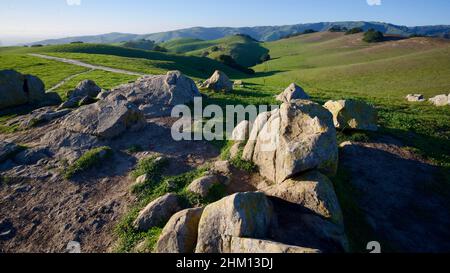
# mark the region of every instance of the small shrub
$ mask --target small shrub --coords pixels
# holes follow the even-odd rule
[[[260,63],[263,63],[271,60],[271,58],[270,54],[266,53],[264,53],[260,58]]]
[[[335,25],[328,29],[329,32],[346,32],[349,30],[345,27],[343,27]]]
[[[74,176],[80,173],[102,164],[104,160],[112,156],[112,149],[109,147],[100,147],[91,150],[87,152],[78,159],[73,165],[69,166],[64,174],[65,179],[70,179]]]
[[[231,67],[246,74],[253,75],[251,74],[255,74],[255,72],[254,70],[243,66],[239,64],[234,60],[232,56],[223,54],[221,55],[219,55],[218,60],[226,65]]]
[[[370,43],[375,43],[384,41],[384,36],[382,32],[374,30],[375,29],[369,29],[364,35],[363,41]]]

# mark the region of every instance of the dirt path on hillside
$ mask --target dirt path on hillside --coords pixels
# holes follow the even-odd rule
[[[67,83],[69,81],[73,79],[74,78],[79,76],[90,72],[95,71],[95,69],[91,69],[89,70],[72,75],[66,78],[51,88],[46,91],[47,92],[52,92],[56,90],[60,87]]]
[[[55,57],[41,54],[28,54],[31,56],[42,58],[49,60],[57,61],[70,64],[88,68],[90,69],[101,70],[108,72],[137,76],[143,76],[146,74],[135,72],[119,69],[109,67],[94,65],[86,63],[76,60],[64,58]]]

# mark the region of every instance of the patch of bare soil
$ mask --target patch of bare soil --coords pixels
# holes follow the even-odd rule
[[[170,165],[166,174],[173,175],[182,173],[205,163],[218,156],[219,150],[204,141],[176,142],[172,140],[170,129],[173,119],[163,119],[148,120],[147,126],[139,132],[128,132],[117,139],[106,142],[114,151],[113,158],[103,163],[101,167],[83,174],[70,181],[63,179],[60,170],[50,168],[42,162],[27,166],[1,166],[1,175],[17,174],[17,178],[7,184],[0,185],[0,252],[65,252],[69,241],[81,242],[81,251],[99,253],[112,251],[115,242],[114,227],[136,199],[129,192],[130,185],[134,182],[129,177],[129,172],[133,170],[139,159],[155,154],[160,154],[170,159]],[[50,124],[24,132],[20,132],[3,137],[31,147],[37,143],[44,134],[58,128],[58,120]],[[139,145],[144,151],[131,155],[125,151],[133,145]]]
[[[364,214],[367,221],[375,233],[377,237],[388,243],[390,248],[394,251],[405,252],[446,252],[450,251],[450,211],[450,206],[448,200],[448,183],[442,175],[442,171],[439,167],[435,166],[406,149],[397,140],[386,138],[373,143],[347,143],[342,146],[340,153],[340,165],[349,174],[352,185],[359,194],[353,197]]]

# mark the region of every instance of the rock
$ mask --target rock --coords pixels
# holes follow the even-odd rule
[[[216,70],[212,76],[202,84],[202,88],[213,90],[217,92],[223,92],[228,93],[233,91],[233,84],[225,73],[221,72],[223,71]]]
[[[449,105],[450,95],[450,93],[447,97],[447,95],[439,95],[434,97],[428,100],[434,105],[439,107]]]
[[[53,108],[49,107],[45,107],[36,110],[30,113],[24,121],[23,121],[21,126],[25,128],[33,127],[40,124],[49,122],[56,119],[60,118],[66,115],[72,111],[68,109],[54,111]]]
[[[346,129],[351,129],[371,131],[378,131],[377,122],[377,113],[376,109],[372,106],[366,103],[361,101],[351,100],[341,100],[339,101],[329,101],[323,106],[326,108],[333,114],[334,121],[336,128],[343,130]]]
[[[421,94],[408,94],[406,97],[406,99],[410,102],[421,102],[425,101],[425,99],[423,95]]]
[[[155,200],[147,205],[139,214],[137,218],[134,223],[134,227],[140,231],[146,231],[154,227],[163,225],[167,221],[176,213],[182,209],[177,194],[169,193]]]
[[[234,159],[238,157],[241,150],[241,146],[242,146],[240,142],[235,142],[230,149],[229,154],[230,152],[230,159]]]
[[[296,246],[287,245],[280,243],[266,240],[246,238],[233,237],[229,236],[225,236],[222,239],[224,246],[223,245],[224,253],[237,254],[265,254],[270,253],[274,254],[283,253],[311,254],[316,254],[322,252],[320,250]]]
[[[102,90],[97,96],[96,99],[98,100],[102,100],[107,98],[111,93],[111,92],[106,90]]]
[[[212,167],[211,171],[218,174],[228,177],[229,176],[232,174],[231,167],[231,163],[230,165],[229,161],[216,161]]]
[[[209,176],[202,177],[193,181],[188,187],[187,190],[204,198],[208,197],[210,193],[211,190],[216,186],[221,185],[221,180],[218,176],[214,175],[207,175]]]
[[[28,75],[23,75],[13,70],[0,70],[0,109],[3,109],[11,107],[18,106],[30,103],[35,104],[40,102],[45,99],[45,87],[42,81],[38,78],[34,76]]]
[[[243,154],[243,159],[249,161],[251,161],[253,157],[254,151],[254,150],[259,134],[264,127],[267,122],[270,118],[272,114],[277,113],[278,110],[275,110],[271,112],[264,112],[258,115],[258,116],[253,123],[252,129],[250,133],[249,139],[244,149]]]
[[[88,105],[94,103],[97,101],[94,98],[87,96],[83,97],[79,102],[79,106],[80,106]]]
[[[270,118],[258,134],[256,142],[249,141],[246,146],[253,145],[255,147],[246,147],[244,156],[247,157],[253,150],[252,160],[258,167],[262,176],[273,182],[280,183],[287,179],[296,175],[307,171],[316,169],[326,174],[335,174],[337,169],[338,157],[338,150],[336,133],[331,114],[321,106],[313,102],[304,100],[298,100],[290,103],[286,103],[282,104],[280,109],[272,112]]]
[[[233,86],[236,87],[241,88],[245,87],[245,86],[242,80],[236,80],[235,82],[234,80]]]
[[[198,230],[198,237],[196,249],[196,253],[220,253],[224,252],[222,240],[222,236],[244,237],[253,238],[264,238],[268,236],[269,231],[272,221],[273,211],[271,203],[264,194],[260,193],[238,193],[227,197],[215,203],[208,205],[205,209],[201,217]]]
[[[310,210],[318,215],[335,223],[343,225],[343,215],[332,182],[327,177],[316,171],[311,171],[294,178],[286,180],[281,183],[274,185],[262,190],[266,195],[276,197],[289,202],[300,205]]]
[[[16,230],[12,222],[8,219],[4,219],[0,221],[0,241],[7,241],[13,238],[16,234]]]
[[[245,120],[246,121],[243,121],[236,126],[232,133],[231,140],[234,141],[242,142],[247,140],[249,136],[250,132],[250,122]]]
[[[276,100],[284,103],[293,101],[294,100],[300,99],[305,100],[309,100],[310,98],[308,94],[300,87],[294,83],[292,83],[284,92],[277,96]]]
[[[194,253],[196,247],[199,221],[203,212],[203,208],[195,208],[193,209],[189,209],[176,213],[169,221],[164,228],[156,246],[156,253]]]
[[[27,149],[17,154],[14,159],[15,162],[21,165],[31,165],[35,164],[39,161],[44,158],[48,158],[48,157],[46,149],[37,148],[33,148],[31,149]]]
[[[77,108],[79,106],[79,102],[81,98],[71,98],[61,104],[58,108],[59,110],[66,109],[70,109]]]
[[[21,147],[13,143],[8,142],[1,140],[0,141],[0,162],[6,161],[7,160],[12,156],[21,150]]]
[[[91,80],[85,80],[81,82],[80,82],[75,89],[68,94],[69,99],[76,98],[83,98],[85,97],[96,98],[101,91],[101,87],[97,86],[95,82]]]
[[[138,106],[141,111],[143,111],[146,116],[153,117],[157,117],[170,116],[173,107],[180,105],[185,105],[193,102],[195,97],[200,97],[201,95],[193,80],[183,75],[178,71],[169,71],[166,75],[144,76],[133,83],[120,86],[111,91],[111,95],[123,95],[128,101],[133,103]]]
[[[110,139],[117,137],[127,130],[136,130],[142,128],[146,122],[141,111],[133,104],[123,100],[117,100],[109,99],[97,102],[97,103],[81,107],[68,115],[62,123],[62,127],[73,132],[83,133],[93,135],[101,138]]]
[[[40,142],[39,147],[48,149],[54,158],[60,161],[65,161],[69,164],[71,164],[83,154],[87,151],[93,149],[91,148],[102,146],[102,143],[96,137],[86,134],[77,133],[73,132],[63,129],[59,129],[49,132],[42,137]]]
[[[149,175],[145,174],[140,176],[135,180],[135,183],[131,186],[133,187],[137,186],[142,185],[148,180],[148,176]]]

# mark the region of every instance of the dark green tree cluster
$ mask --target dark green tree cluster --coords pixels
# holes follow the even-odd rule
[[[364,35],[363,41],[370,43],[375,43],[384,41],[384,37],[383,33],[374,29],[369,29]]]

